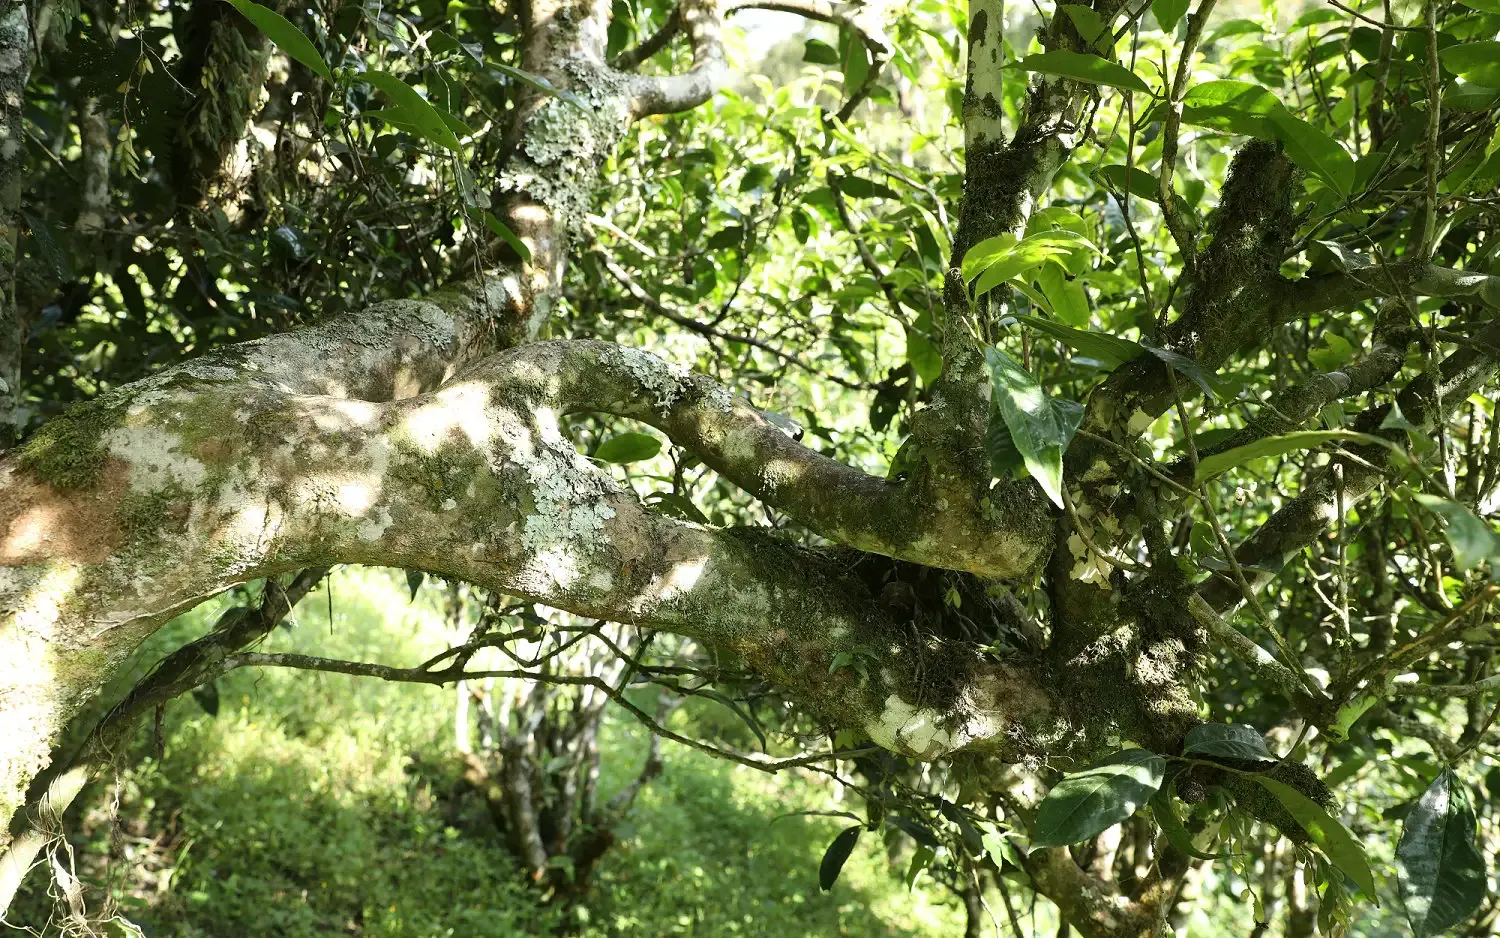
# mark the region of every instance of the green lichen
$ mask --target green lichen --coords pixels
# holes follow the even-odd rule
[[[98,484],[109,456],[104,440],[107,433],[120,424],[131,399],[128,395],[118,393],[81,403],[47,423],[20,448],[19,465],[59,490],[92,489]]]

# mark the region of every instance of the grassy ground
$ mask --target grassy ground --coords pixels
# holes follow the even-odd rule
[[[167,707],[160,737],[143,727],[130,768],[89,792],[77,822],[76,866],[86,881],[107,882],[109,899],[148,936],[276,938],[334,935],[488,938],[555,934],[557,913],[536,904],[503,849],[480,829],[446,827],[439,792],[409,770],[415,760],[438,758],[451,747],[451,690],[316,673],[245,670],[221,680],[217,718],[188,698]],[[831,893],[819,892],[816,873],[824,848],[846,822],[787,815],[790,811],[837,808],[830,786],[790,774],[772,777],[667,743],[665,774],[641,795],[627,830],[596,873],[595,889],[573,925],[586,936],[909,936],[962,934],[962,911],[940,887],[923,880],[909,893],[889,867],[884,848],[872,837],[860,844]],[[298,608],[296,627],[275,633],[266,648],[396,663],[417,662],[447,642],[443,624],[431,605],[408,602],[403,583],[381,572],[339,570],[334,583],[331,622],[327,595],[316,592]],[[604,734],[604,794],[638,772],[647,737],[639,727],[613,714]],[[210,606],[172,623],[142,651],[141,667],[206,627],[221,606]],[[34,872],[13,922],[51,933],[45,877]]]

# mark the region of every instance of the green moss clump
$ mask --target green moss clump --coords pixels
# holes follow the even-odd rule
[[[20,466],[60,490],[89,489],[98,485],[108,455],[103,440],[106,433],[118,425],[130,401],[128,396],[117,394],[104,398],[83,402],[45,424],[19,451]]]
[[[431,504],[439,508],[446,499],[461,497],[467,490],[471,481],[486,468],[482,455],[473,447],[450,439],[430,452],[408,442],[397,442],[397,451],[400,458],[392,463],[389,472],[390,478],[405,486],[421,489],[428,497]]]
[[[116,518],[127,539],[139,546],[151,546],[159,544],[167,534],[182,530],[186,516],[185,501],[189,493],[180,486],[173,484],[149,493],[130,493],[123,498],[116,512]]]

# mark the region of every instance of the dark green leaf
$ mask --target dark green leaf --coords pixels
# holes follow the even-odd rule
[[[660,508],[667,513],[679,518],[701,524],[708,524],[709,520],[690,499],[682,495],[674,493],[652,493],[645,498],[648,503]]]
[[[1206,860],[1228,859],[1229,854],[1210,854],[1198,849],[1192,840],[1192,836],[1176,813],[1172,800],[1167,791],[1161,790],[1150,797],[1149,803],[1152,815],[1171,844],[1180,852],[1195,859]]]
[[[217,682],[209,682],[193,689],[191,692],[192,696],[204,712],[212,717],[216,717],[220,708],[220,696]]]
[[[1184,755],[1193,754],[1253,761],[1275,761],[1275,757],[1269,752],[1259,731],[1247,724],[1230,724],[1208,723],[1193,727],[1186,735],[1184,742]]]
[[[435,144],[457,152],[461,151],[461,144],[436,109],[408,84],[395,76],[385,72],[371,70],[363,73],[360,78],[385,93],[390,100],[393,108],[424,138]]]
[[[328,67],[308,37],[280,14],[251,0],[227,0],[233,7],[263,33],[283,52],[324,78],[331,81],[333,77]]]
[[[1142,79],[1121,65],[1092,54],[1057,49],[1028,56],[1016,63],[1015,67],[1027,71],[1038,72],[1093,84],[1132,90],[1150,94],[1151,90]]]
[[[1141,345],[1106,333],[1082,330],[1036,316],[1020,315],[1015,318],[1052,337],[1088,357],[1100,362],[1109,370],[1144,354],[1145,350]]]
[[[1253,776],[1255,780],[1275,796],[1318,846],[1324,851],[1337,867],[1353,880],[1360,890],[1373,901],[1378,902],[1373,876],[1363,850],[1348,829],[1321,806],[1296,789],[1275,780],[1261,776]]]
[[[40,256],[39,257],[49,268],[58,281],[73,280],[74,273],[68,253],[51,227],[41,218],[23,211],[21,215],[29,231],[32,242]]]
[[[941,843],[936,834],[923,824],[909,818],[898,815],[892,815],[887,818],[887,821],[912,837],[918,844],[929,847],[938,847]]]
[[[1393,444],[1383,438],[1345,430],[1320,430],[1316,431],[1299,431],[1277,436],[1268,437],[1206,457],[1199,464],[1195,479],[1201,482],[1230,469],[1255,460],[1319,446],[1331,442],[1342,442],[1379,445],[1396,450]]]
[[[820,864],[819,877],[820,888],[825,892],[831,890],[838,878],[842,869],[858,840],[863,828],[855,825],[841,832],[828,847]]]
[[[1427,494],[1418,494],[1413,497],[1417,502],[1441,517],[1444,522],[1444,532],[1452,548],[1454,565],[1461,571],[1468,571],[1500,551],[1500,541],[1485,522],[1463,505],[1443,497]]]
[[[1062,455],[1082,421],[1082,406],[1074,402],[1049,398],[1033,377],[1012,358],[997,348],[988,348],[986,352],[993,400],[1026,467],[1054,504],[1062,508]]]
[[[631,431],[617,435],[601,443],[593,456],[597,459],[607,462],[622,464],[644,460],[655,456],[661,451],[661,441],[654,436],[644,433]]]
[[[410,593],[409,602],[414,601],[419,591],[425,580],[425,574],[423,571],[411,570],[406,571],[406,578]]]
[[[558,88],[545,78],[522,69],[498,62],[492,62],[491,67],[509,77],[546,94],[564,101],[585,112],[592,114],[593,110],[584,100],[571,92]]]
[[[804,61],[816,64],[831,66],[840,66],[840,58],[837,50],[827,43],[817,39],[809,39],[805,41],[804,54]]]
[[[1202,364],[1177,352],[1143,341],[1141,346],[1175,371],[1190,379],[1210,398],[1218,397],[1212,382],[1212,375]]]
[[[1163,31],[1169,33],[1173,32],[1177,24],[1188,8],[1189,0],[1152,0],[1152,11]]]
[[[900,194],[886,185],[858,176],[841,176],[838,181],[839,189],[844,195],[860,198],[871,198],[875,197],[900,200]]]
[[[1487,865],[1483,854],[1475,847],[1476,817],[1465,785],[1450,769],[1444,769],[1426,790],[1405,819],[1396,857],[1400,878],[1400,894],[1415,936],[1422,938],[1442,932],[1468,919],[1482,903],[1486,892]]]
[[[1049,793],[1038,808],[1032,842],[1035,847],[1063,846],[1087,840],[1128,818],[1160,788],[1165,770],[1165,761],[1161,756],[1142,749],[1126,749],[1085,770],[1065,776]]]

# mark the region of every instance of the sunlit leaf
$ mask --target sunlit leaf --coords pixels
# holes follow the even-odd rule
[[[1088,840],[1134,814],[1161,787],[1166,765],[1163,757],[1143,749],[1125,749],[1086,769],[1066,776],[1051,790],[1038,808],[1033,830],[1032,847],[1064,846]]]
[[[332,73],[309,38],[282,15],[252,0],[227,0],[233,7],[263,33],[283,52],[330,82],[333,78]]]

